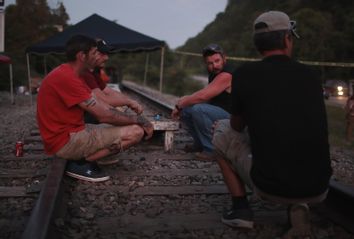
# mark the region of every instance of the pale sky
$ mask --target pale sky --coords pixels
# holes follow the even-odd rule
[[[109,20],[116,20],[118,24],[166,42],[173,49],[184,44],[187,39],[196,35],[203,30],[206,25],[214,20],[217,14],[224,11],[228,0],[62,0],[67,12],[70,17],[69,23],[74,24],[95,13]],[[48,0],[50,7],[55,7],[59,0]],[[5,5],[13,4],[16,0],[5,0]]]

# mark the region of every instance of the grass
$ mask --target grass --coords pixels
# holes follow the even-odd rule
[[[354,146],[353,141],[350,145],[346,143],[345,134],[346,124],[345,113],[344,109],[342,107],[326,105],[328,121],[329,138],[329,142],[331,146],[336,146],[345,149],[354,151]]]

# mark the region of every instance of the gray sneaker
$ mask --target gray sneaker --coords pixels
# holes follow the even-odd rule
[[[232,209],[226,212],[221,219],[223,223],[229,226],[234,227],[252,229],[254,224],[253,219],[253,214],[252,209],[249,208],[245,209]]]

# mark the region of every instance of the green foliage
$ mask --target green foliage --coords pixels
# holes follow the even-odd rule
[[[69,18],[63,5],[60,3],[57,9],[51,9],[49,8],[46,0],[36,0],[32,1],[24,0],[17,0],[15,5],[9,5],[5,10],[5,54],[11,57],[13,63],[14,81],[15,87],[21,85],[27,85],[27,76],[26,57],[25,52],[26,48],[32,44],[39,42],[58,32],[57,26],[61,26],[65,27]],[[43,56],[34,57],[35,62],[31,67],[39,71],[33,71],[35,75],[44,73],[43,66],[39,66],[39,61],[43,62]],[[9,74],[1,66],[0,71],[1,76]],[[5,84],[0,84],[0,90],[7,89]],[[51,62],[56,57],[49,57],[49,65]]]
[[[215,21],[206,26],[203,31],[195,37],[188,40],[179,50],[195,52],[200,52],[202,47],[212,42],[218,43],[224,48],[227,55],[239,57],[259,57],[258,53],[253,46],[252,31],[253,20],[261,13],[270,10],[278,10],[286,12],[291,18],[297,21],[298,29],[301,39],[296,40],[294,48],[294,57],[301,60],[314,61],[354,62],[354,2],[349,0],[338,1],[322,0],[307,1],[305,0],[287,0],[283,1],[267,0],[252,1],[242,0],[230,0],[224,13],[217,14]],[[352,69],[343,69],[326,67],[322,67],[321,71],[324,78],[354,78],[354,74]]]

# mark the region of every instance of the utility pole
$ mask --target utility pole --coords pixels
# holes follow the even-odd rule
[[[5,16],[4,9],[5,0],[0,0],[0,52],[4,52],[5,50],[5,45],[4,40],[5,42],[5,35],[4,37],[5,31],[5,19],[4,14]]]

